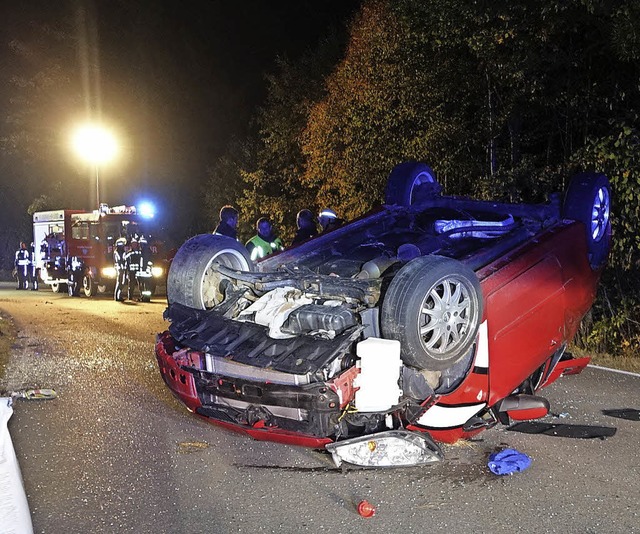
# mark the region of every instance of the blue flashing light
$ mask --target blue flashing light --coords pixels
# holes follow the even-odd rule
[[[153,218],[155,215],[155,207],[151,203],[147,202],[143,202],[138,205],[137,210],[140,215],[145,218]]]

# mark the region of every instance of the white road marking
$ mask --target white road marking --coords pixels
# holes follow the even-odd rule
[[[588,364],[587,367],[596,369],[601,370],[608,371],[621,374],[638,377],[640,377],[640,373],[631,372],[627,371],[604,367],[592,364]]]

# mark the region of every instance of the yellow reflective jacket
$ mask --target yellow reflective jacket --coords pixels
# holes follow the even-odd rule
[[[252,260],[256,260],[278,251],[283,250],[283,245],[281,239],[277,237],[270,241],[265,240],[259,235],[255,235],[246,243],[246,247],[250,254]]]

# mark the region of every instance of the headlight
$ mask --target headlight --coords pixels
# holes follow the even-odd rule
[[[152,276],[155,277],[161,277],[163,274],[163,269],[164,268],[155,266],[153,267],[152,268]]]
[[[106,268],[102,268],[101,273],[102,277],[107,278],[116,278],[117,274],[115,267],[104,267]]]
[[[427,464],[441,461],[444,457],[441,450],[429,436],[406,431],[394,430],[350,439],[326,445],[326,449],[331,453],[334,461],[338,467],[344,462],[359,466],[370,467],[402,467]]]

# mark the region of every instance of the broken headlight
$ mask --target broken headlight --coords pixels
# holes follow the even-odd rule
[[[338,467],[344,462],[354,465],[366,467],[402,467],[434,463],[443,459],[443,454],[441,450],[429,436],[401,430],[392,430],[375,434],[350,439],[326,445],[326,449],[331,453],[334,461]]]

